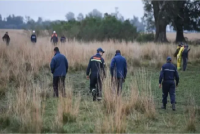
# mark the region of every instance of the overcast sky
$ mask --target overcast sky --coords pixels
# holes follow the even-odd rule
[[[125,19],[129,18],[133,18],[133,15],[138,17],[140,18],[142,17],[144,12],[143,9],[143,5],[142,0],[0,0],[0,13],[2,17],[6,17],[11,14],[18,15],[25,17],[25,16],[29,16],[35,20],[39,17],[41,17],[45,20],[65,20],[65,17],[66,13],[70,12],[70,11],[74,13],[77,18],[78,13],[82,13],[85,15],[87,14],[94,9],[96,9],[103,13],[108,12],[106,13],[111,13],[115,12],[115,7],[116,7],[120,8],[118,9],[121,15],[123,15]]]

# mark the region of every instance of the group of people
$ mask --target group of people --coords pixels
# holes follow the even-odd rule
[[[90,79],[90,93],[92,93],[93,99],[93,101],[97,101],[96,100],[100,101],[102,98],[102,81],[106,78],[105,67],[105,63],[103,58],[102,57],[105,52],[102,48],[98,48],[96,54],[90,58],[88,66],[86,71],[87,79]],[[53,57],[50,65],[52,74],[53,74],[53,80],[54,96],[58,98],[58,88],[60,84],[60,86],[62,95],[66,96],[65,95],[65,82],[64,84],[66,73],[67,75],[68,67],[68,63],[66,58],[64,55],[60,54],[58,47],[55,47],[54,50],[54,57]],[[115,55],[111,62],[110,69],[110,71],[112,79],[113,87],[117,87],[116,88],[117,95],[120,95],[122,90],[122,85],[126,78],[127,70],[127,64],[126,60],[121,54],[120,50],[117,50]]]
[[[105,67],[105,62],[103,58],[102,57],[105,52],[102,48],[98,48],[96,54],[90,58],[88,66],[86,72],[87,79],[90,79],[90,93],[92,93],[93,99],[93,101],[97,101],[96,100],[100,101],[102,98],[102,83],[105,78],[106,78]],[[176,102],[175,97],[175,88],[178,86],[179,82],[179,77],[177,69],[172,63],[172,59],[171,57],[167,57],[167,63],[162,66],[159,79],[159,88],[162,88],[162,109],[166,109],[168,93],[170,96],[172,106],[172,110],[175,111],[176,110],[175,105]],[[51,71],[53,75],[53,80],[54,96],[57,97],[59,96],[58,88],[60,84],[60,86],[62,95],[65,96],[65,77],[67,73],[68,69],[68,62],[65,56],[61,54],[57,46],[54,49],[54,57],[53,57],[50,65],[51,67]],[[125,81],[127,73],[127,64],[126,60],[121,54],[120,50],[116,50],[115,56],[113,58],[110,65],[110,72],[112,80],[113,89],[117,95],[120,95],[122,91],[122,86]],[[189,58],[188,57],[187,53],[185,56],[184,52],[185,50],[188,54],[188,50],[186,45],[182,53],[182,57],[185,58]],[[182,49],[180,46],[180,50]],[[176,57],[179,58],[179,56]]]
[[[53,30],[53,33],[51,37],[51,40],[50,40],[55,46],[58,42],[58,37],[55,30],[54,32]],[[2,38],[5,43],[6,41],[6,43],[8,46],[10,42],[10,38],[7,31],[4,36]],[[37,37],[35,31],[33,31],[31,36],[30,39],[32,43],[36,43],[37,41]],[[61,43],[65,43],[66,42],[66,38],[63,34],[63,36],[61,36],[60,41]]]
[[[177,58],[177,69],[180,70],[181,70],[181,63],[183,60],[183,65],[182,63],[183,67],[183,71],[186,71],[188,59],[188,54],[190,50],[191,49],[189,49],[187,44],[183,45],[183,43],[179,43],[179,44],[175,53],[174,56],[175,57]]]

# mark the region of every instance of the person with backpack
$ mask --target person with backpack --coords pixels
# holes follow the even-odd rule
[[[35,33],[35,32],[34,30],[31,36],[31,41],[32,43],[36,43],[37,41],[37,37]]]
[[[53,31],[53,33],[51,37],[51,42],[55,45],[57,45],[58,39],[58,35],[57,37],[56,31]]]

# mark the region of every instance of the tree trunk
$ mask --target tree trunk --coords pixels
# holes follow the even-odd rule
[[[181,42],[185,42],[185,39],[183,33],[183,26],[182,28],[178,29],[180,28],[177,29],[176,36],[176,43]]]
[[[166,35],[166,27],[167,25],[163,22],[164,23],[156,22],[156,31],[155,42],[168,42]]]
[[[164,5],[166,4],[165,1],[152,1],[154,11],[154,15],[155,21],[156,31],[155,42],[168,42],[167,39],[166,35],[166,31],[167,23],[168,23],[165,18],[166,18],[163,13],[163,12],[165,9]],[[162,7],[160,10],[160,6],[162,5]]]

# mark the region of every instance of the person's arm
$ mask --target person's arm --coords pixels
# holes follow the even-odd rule
[[[164,76],[164,70],[162,66],[159,79],[159,85],[161,88],[161,84],[163,80]]]
[[[102,67],[101,66],[103,73],[103,77],[106,78],[105,66],[105,62],[103,58],[101,58],[101,63],[102,61],[101,65]]]
[[[111,77],[115,76],[114,75],[114,71],[115,63],[115,58],[113,58],[111,62],[110,69]]]
[[[3,42],[5,38],[5,34],[2,38]]]
[[[176,86],[178,86],[179,82],[179,76],[177,70],[175,70],[175,76],[176,82]]]
[[[89,62],[86,73],[86,74],[88,77],[90,72],[91,66],[91,60],[90,58]]]
[[[66,74],[68,71],[68,62],[66,58],[65,59],[66,70]]]
[[[127,71],[127,63],[125,58],[124,72],[124,79],[126,79]]]
[[[52,75],[54,73],[55,67],[55,59],[53,58],[50,64]]]

